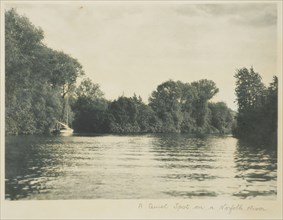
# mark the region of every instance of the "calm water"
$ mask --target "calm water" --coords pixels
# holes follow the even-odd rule
[[[97,199],[101,198],[108,199],[156,199],[171,198],[198,199],[202,198],[241,199],[276,199],[277,189],[277,152],[258,146],[253,146],[242,143],[232,137],[208,137],[200,139],[181,135],[154,135],[120,136],[109,135],[103,136],[76,136],[64,137],[54,136],[46,137],[32,136],[6,137],[6,172],[5,177],[6,199]]]

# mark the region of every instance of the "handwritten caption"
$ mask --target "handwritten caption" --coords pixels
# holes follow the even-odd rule
[[[138,209],[159,210],[170,210],[172,209],[179,212],[180,211],[206,211],[204,210],[211,211],[219,211],[226,212],[227,214],[231,214],[234,212],[245,211],[264,212],[268,210],[264,207],[252,205],[235,204],[231,204],[211,205],[200,205],[185,203],[177,203],[173,204],[165,203],[139,203],[138,205]]]

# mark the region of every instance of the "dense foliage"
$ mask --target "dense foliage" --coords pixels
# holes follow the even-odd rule
[[[49,132],[56,120],[65,121],[65,112],[69,107],[65,100],[68,95],[74,90],[75,83],[78,76],[83,74],[82,67],[76,60],[62,52],[55,51],[45,46],[42,41],[44,37],[42,29],[36,27],[25,17],[18,15],[14,9],[5,12],[5,100],[5,104],[6,134],[29,134]]]
[[[254,72],[253,68],[249,69],[243,68],[238,70],[235,76],[237,80],[236,85],[236,90],[237,100],[239,108],[237,118],[237,126],[233,132],[235,136],[240,138],[254,141],[265,142],[277,142],[277,104],[278,84],[278,80],[276,76],[273,77],[273,82],[266,88],[262,82],[261,77],[258,73]]]
[[[90,79],[84,79],[78,87],[76,87],[77,77],[83,75],[82,67],[77,60],[64,53],[53,50],[43,44],[44,35],[42,30],[36,27],[25,17],[18,15],[14,9],[5,12],[5,43],[6,54],[5,58],[6,72],[6,134],[29,134],[50,132],[57,120],[64,122],[71,121],[75,132],[120,133],[165,132],[181,132],[198,134],[211,133],[230,133],[233,122],[233,112],[223,103],[211,103],[210,101],[219,90],[213,81],[205,79],[190,83],[169,80],[157,86],[156,90],[152,92],[149,103],[145,104],[141,98],[136,96],[130,97],[120,97],[113,101],[106,100],[98,84],[93,83]]]
[[[103,94],[98,85],[91,82],[91,80],[87,78],[87,79],[83,80],[75,91],[75,97],[73,101],[72,108],[74,112],[74,117],[73,126],[76,132],[82,132],[86,133],[95,132],[107,132],[108,130],[107,123],[107,115],[108,101],[106,101]]]
[[[213,103],[208,102],[218,91],[214,82],[209,80],[201,80],[190,84],[177,81],[177,82],[170,80],[165,82],[158,86],[151,96],[147,106],[140,97],[135,96],[131,97],[121,97],[111,102],[105,99],[97,84],[93,83],[88,79],[82,81],[76,92],[77,96],[73,106],[75,114],[75,119],[73,125],[76,132],[104,132],[119,133],[170,132],[181,132],[198,134],[211,133],[230,133],[233,121],[233,113],[223,102]]]

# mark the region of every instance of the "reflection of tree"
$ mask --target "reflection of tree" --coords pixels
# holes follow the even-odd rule
[[[6,197],[13,200],[23,198],[35,193],[45,193],[49,191],[52,186],[47,186],[47,182],[61,175],[62,170],[60,168],[64,162],[64,155],[58,146],[60,143],[60,139],[54,139],[51,144],[48,142],[49,138],[30,136],[20,136],[18,137],[6,138],[6,153],[5,168],[6,166],[5,177]],[[62,154],[59,158],[58,154]]]
[[[208,143],[209,137],[205,136],[202,138],[195,138],[190,135],[178,134],[159,134],[154,136],[158,137],[157,141],[154,145],[154,152],[157,157],[156,159],[162,161],[177,161],[184,162],[184,168],[190,168],[195,169],[200,168],[202,169],[207,168],[211,168],[211,165],[209,163],[217,161],[214,159],[215,153]],[[178,164],[171,164],[171,166],[176,166]]]
[[[277,152],[271,148],[267,147],[263,145],[258,145],[251,143],[245,141],[239,140],[237,144],[234,160],[235,161],[237,174],[236,174],[235,178],[240,179],[245,181],[246,185],[238,192],[233,194],[235,196],[243,198],[260,196],[267,195],[272,195],[276,194],[277,164]],[[274,186],[272,191],[272,186]]]
[[[154,135],[156,138],[152,149],[154,156],[155,154],[154,160],[158,162],[160,170],[161,169],[165,171],[160,173],[159,177],[164,186],[168,183],[170,187],[165,187],[164,188],[163,193],[170,196],[186,198],[213,197],[219,195],[209,184],[216,180],[219,177],[212,171],[216,168],[217,161],[213,147],[209,143],[209,137],[199,138],[194,138],[189,135],[179,134],[160,134],[158,135]],[[173,188],[171,184],[178,185],[178,188]]]

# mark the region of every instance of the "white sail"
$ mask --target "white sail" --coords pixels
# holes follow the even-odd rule
[[[56,123],[60,125],[61,127],[62,128],[58,128],[53,131],[55,133],[63,135],[69,135],[73,133],[73,129],[71,128],[67,125],[57,120]]]
[[[69,126],[59,121],[56,122],[58,123],[64,127],[67,128],[69,128]]]

